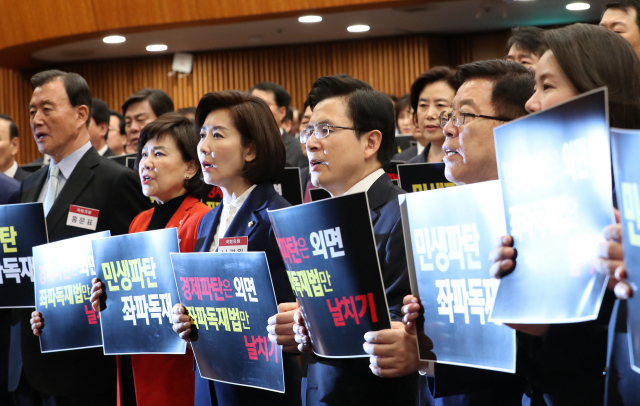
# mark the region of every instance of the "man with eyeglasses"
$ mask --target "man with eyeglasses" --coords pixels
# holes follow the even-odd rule
[[[410,339],[400,322],[402,300],[410,291],[398,198],[403,191],[392,183],[383,168],[388,165],[393,154],[393,144],[395,133],[394,111],[392,103],[385,94],[374,90],[370,85],[352,78],[331,76],[317,79],[309,95],[312,116],[309,125],[300,135],[300,141],[306,144],[313,185],[325,188],[334,197],[366,191],[368,197],[373,229],[390,312],[395,330]],[[284,303],[279,306],[279,313],[269,319],[268,331],[270,340],[283,346],[284,351],[303,352],[303,369],[307,371],[302,383],[302,400],[306,406],[347,404],[372,406],[381,405],[416,405],[418,390],[418,373],[392,379],[382,379],[372,374],[367,358],[329,359],[311,355],[311,345],[302,315],[296,303]],[[371,277],[376,277],[377,270],[372,270]]]
[[[495,127],[513,119],[526,115],[525,103],[533,95],[534,82],[534,72],[513,61],[491,60],[462,65],[458,69],[456,79],[462,84],[453,100],[451,110],[440,113],[440,123],[446,139],[443,145],[446,178],[457,185],[462,185],[499,179],[498,174],[493,133]],[[426,377],[421,378],[420,405],[430,405],[434,396],[436,405],[454,406],[488,405],[521,406],[526,384],[518,364],[516,375],[437,363],[422,362],[418,360],[415,323],[405,329],[413,340],[407,340],[398,334],[390,334],[390,330],[366,334],[364,348],[371,356],[371,369],[377,376],[388,377],[402,376],[418,370],[423,374],[435,377],[428,385]],[[403,314],[420,312],[420,304],[410,302],[415,297],[407,296],[404,300]]]

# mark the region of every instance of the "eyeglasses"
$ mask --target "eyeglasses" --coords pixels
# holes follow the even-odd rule
[[[316,138],[319,139],[325,138],[329,136],[331,132],[331,128],[344,129],[357,131],[357,128],[345,127],[323,123],[318,123],[308,126],[307,128],[300,132],[300,142],[305,145],[312,135],[315,134]]]
[[[445,111],[440,113],[440,127],[444,128],[449,121],[449,120],[453,120],[452,124],[456,127],[460,127],[460,126],[465,124],[465,120],[467,116],[478,118],[482,118],[495,120],[500,121],[511,121],[512,119],[508,118],[483,115],[468,113],[463,110],[459,109],[454,109],[449,112]]]

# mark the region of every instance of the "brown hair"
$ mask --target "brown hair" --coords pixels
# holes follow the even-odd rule
[[[199,199],[205,196],[211,188],[202,180],[202,168],[198,157],[197,148],[199,139],[195,130],[194,124],[187,118],[178,113],[171,112],[164,114],[154,121],[146,125],[141,132],[138,143],[138,148],[135,165],[136,171],[140,163],[142,150],[148,141],[154,138],[158,140],[163,138],[169,135],[174,140],[181,154],[183,161],[187,163],[194,160],[198,168],[196,174],[192,178],[183,180],[183,185],[189,194]]]
[[[279,128],[267,104],[259,98],[237,90],[209,92],[200,99],[195,114],[196,129],[201,129],[207,116],[213,111],[221,109],[228,109],[232,120],[241,137],[241,144],[245,147],[253,143],[256,150],[256,158],[252,161],[246,162],[243,171],[243,177],[248,181],[255,184],[263,182],[275,182],[283,172],[286,160],[286,154]]]
[[[610,124],[614,127],[635,129],[640,128],[640,60],[629,43],[620,36],[602,27],[586,24],[575,24],[566,27],[547,31],[543,35],[545,41],[557,62],[573,86],[581,93],[605,86],[608,88]]]

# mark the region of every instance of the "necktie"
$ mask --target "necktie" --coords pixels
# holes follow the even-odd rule
[[[48,186],[44,202],[45,217],[48,214],[58,194],[59,178],[60,172],[59,167],[56,163],[50,167],[49,179]]]

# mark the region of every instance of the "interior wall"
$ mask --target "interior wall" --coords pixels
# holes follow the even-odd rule
[[[54,65],[50,67],[81,74],[88,82],[94,96],[103,99],[112,109],[120,111],[120,106],[131,93],[146,87],[159,88],[165,91],[173,98],[176,108],[196,106],[199,99],[205,92],[228,89],[249,90],[256,82],[271,81],[283,85],[291,94],[292,106],[301,108],[308,92],[315,79],[322,76],[343,73],[368,82],[377,90],[400,96],[408,92],[415,77],[432,66],[444,64],[453,66],[479,59],[503,57],[503,52],[498,45],[504,35],[495,33],[476,36],[432,37],[417,35],[327,43],[195,53],[192,74],[184,78],[166,75],[171,71],[172,56],[163,56]],[[0,113],[10,114],[19,126],[21,146],[17,162],[29,163],[40,155],[32,138],[28,120],[28,104],[31,94],[29,79],[35,71],[19,71],[0,68]]]

